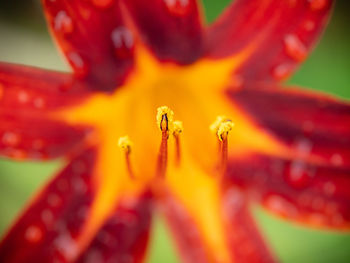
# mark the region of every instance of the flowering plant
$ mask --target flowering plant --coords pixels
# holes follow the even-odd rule
[[[327,95],[303,90],[296,87],[282,88],[281,82],[289,77],[305,58],[325,26],[332,3],[327,0],[238,0],[231,4],[217,21],[207,27],[203,22],[196,0],[70,0],[44,0],[43,4],[51,32],[72,67],[73,73],[63,73],[5,63],[0,64],[0,109],[1,131],[0,154],[16,159],[51,159],[64,156],[68,165],[49,182],[32,201],[1,242],[0,260],[6,262],[140,262],[144,259],[153,212],[162,213],[173,231],[179,252],[185,262],[273,262],[277,260],[258,231],[248,209],[250,204],[258,203],[282,217],[315,227],[342,229],[349,228],[350,105]]]

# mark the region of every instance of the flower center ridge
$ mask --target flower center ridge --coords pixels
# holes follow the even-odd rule
[[[161,132],[161,139],[156,168],[156,174],[155,172],[156,179],[162,179],[166,177],[166,172],[168,160],[168,145],[169,135],[173,136],[175,152],[174,157],[174,167],[178,168],[180,166],[181,156],[180,135],[183,131],[183,125],[181,121],[174,121],[174,112],[167,106],[158,107],[156,117],[158,126]],[[222,175],[225,173],[227,164],[228,152],[228,134],[232,129],[234,125],[230,119],[224,116],[218,116],[214,123],[209,128],[217,135],[219,154],[218,163],[214,172]],[[131,149],[133,144],[127,135],[119,138],[118,144],[125,156],[126,169],[131,179],[136,179],[134,173],[130,159]]]
[[[181,66],[171,63],[157,61],[147,49],[139,48],[136,52],[135,68],[122,87],[118,88],[113,94],[99,93],[86,99],[81,105],[58,112],[56,118],[75,125],[92,126],[99,148],[99,159],[97,171],[104,174],[102,180],[110,180],[112,184],[119,184],[123,181],[123,189],[139,189],[148,184],[158,172],[164,177],[167,158],[175,161],[171,163],[171,167],[177,167],[185,162],[193,162],[207,172],[213,170],[213,156],[227,156],[233,154],[241,155],[253,148],[262,148],[266,149],[271,140],[254,127],[241,112],[226,96],[224,88],[233,87],[238,83],[231,76],[240,61],[239,57],[216,61],[202,59],[188,66]],[[215,118],[222,113],[226,114],[234,120],[237,126],[232,133],[232,146],[229,153],[227,149],[225,135],[230,128],[228,122],[217,128],[222,149],[218,155],[218,143],[207,128]],[[173,120],[173,113],[167,107],[161,107],[159,112],[169,110],[166,114],[158,114],[157,124],[162,133],[161,145],[159,150],[159,131],[154,123],[154,111],[160,105],[166,105],[176,112],[176,117],[182,121],[186,131],[181,137],[181,153],[180,149],[180,134],[183,124]],[[123,154],[117,147],[119,138],[128,135],[134,144],[131,157],[131,145],[125,144]],[[174,138],[175,143],[168,144],[169,135]],[[137,183],[130,179],[134,176],[138,177]],[[156,172],[153,164],[159,163]],[[225,167],[225,160],[220,166]],[[255,138],[253,145],[251,137]],[[222,123],[218,121],[216,125]]]
[[[123,85],[111,94],[101,92],[87,98],[79,105],[56,112],[53,117],[72,125],[87,126],[94,130],[87,143],[97,148],[97,158],[93,173],[96,194],[87,226],[87,235],[93,232],[113,210],[114,205],[122,198],[131,198],[150,188],[155,194],[161,194],[169,189],[188,207],[197,211],[198,217],[208,219],[214,227],[210,229],[203,228],[207,235],[213,237],[213,246],[221,246],[219,222],[207,214],[207,209],[198,207],[198,203],[204,202],[210,211],[218,211],[219,189],[217,177],[222,177],[225,172],[228,160],[232,156],[241,157],[253,151],[281,152],[274,140],[257,128],[232,100],[228,99],[226,89],[238,89],[237,82],[232,76],[234,70],[240,63],[240,58],[231,58],[227,60],[214,60],[202,59],[190,65],[184,66],[157,60],[145,49],[136,50],[135,67]],[[228,147],[228,135],[230,131],[230,143],[232,147]],[[208,191],[210,196],[216,196],[213,200],[207,198]],[[232,118],[236,125],[233,130]],[[187,196],[194,196],[190,200]],[[209,126],[214,134],[210,133]],[[176,114],[176,121],[173,110]],[[158,107],[157,115],[155,111]],[[220,114],[225,114],[228,118]]]

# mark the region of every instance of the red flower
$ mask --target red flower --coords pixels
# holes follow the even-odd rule
[[[350,105],[323,94],[308,92],[295,88],[281,88],[279,82],[287,78],[306,57],[325,24],[332,4],[330,0],[236,0],[213,25],[204,26],[195,0],[43,0],[51,31],[72,67],[73,73],[61,73],[4,63],[0,63],[0,105],[1,133],[0,154],[17,159],[48,159],[64,156],[69,163],[34,199],[0,243],[0,262],[142,262],[146,248],[151,222],[151,212],[156,211],[164,215],[173,231],[180,252],[185,262],[271,262],[276,261],[258,231],[248,209],[249,204],[256,202],[282,217],[315,227],[348,229],[350,220]],[[160,107],[155,124],[155,110],[162,105],[169,105],[183,124],[173,119],[173,112],[167,107]],[[217,115],[217,121],[212,125],[213,135],[207,128]]]

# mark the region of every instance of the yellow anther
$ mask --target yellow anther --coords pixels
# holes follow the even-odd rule
[[[227,136],[229,132],[233,129],[234,125],[234,123],[230,120],[224,120],[220,125],[217,131],[217,135],[220,141],[223,141]]]
[[[124,137],[120,137],[118,141],[118,146],[121,148],[125,155],[126,168],[128,172],[130,178],[133,179],[135,178],[130,158],[131,152],[132,143],[128,136],[122,136]]]
[[[220,115],[222,116],[218,116],[214,122],[210,127],[211,131],[216,134],[216,135],[218,139],[218,144],[219,154],[220,154],[218,167],[219,171],[219,173],[221,176],[225,174],[227,168],[228,152],[228,139],[227,137],[229,132],[233,129],[234,125],[234,124],[230,118]]]
[[[181,157],[180,135],[183,131],[183,125],[181,121],[174,121],[173,124],[173,134],[175,141],[175,165],[178,166],[179,166]]]
[[[183,124],[182,122],[177,120],[178,121],[174,121],[173,124],[173,132],[174,136],[178,136],[179,134],[183,132]]]
[[[126,152],[130,152],[131,151],[132,143],[128,136],[122,136],[124,137],[120,137],[118,141],[118,145],[122,150]]]
[[[173,131],[173,122],[174,114],[172,110],[168,107],[166,106],[162,106],[157,109],[157,114],[156,118],[157,120],[157,124],[161,131]]]
[[[173,124],[174,114],[172,110],[168,107],[166,106],[162,106],[157,109],[157,114],[156,118],[157,120],[157,124],[160,129],[162,133],[162,136],[161,143],[158,155],[157,170],[157,178],[161,178],[165,177],[168,155],[168,140],[169,136],[173,131]]]
[[[222,123],[225,121],[229,121],[230,119],[226,116],[222,115],[218,115],[220,116],[217,116],[216,120],[210,125],[210,129],[214,134],[218,134],[217,133],[221,124]]]

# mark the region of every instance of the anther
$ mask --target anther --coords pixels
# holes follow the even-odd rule
[[[128,172],[131,179],[135,179],[134,174],[131,164],[130,157],[132,145],[132,143],[128,136],[122,136],[124,137],[120,137],[118,141],[118,145],[125,154],[126,167]]]
[[[162,106],[157,109],[157,115],[156,117],[158,126],[159,126],[161,131],[172,131],[173,129],[173,122],[174,114],[172,110],[166,106]]]
[[[183,131],[183,125],[181,121],[174,121],[173,124],[173,134],[175,141],[175,165],[178,166],[179,166],[181,158],[181,150],[180,139],[180,135]]]
[[[230,120],[224,120],[220,125],[217,132],[217,135],[220,141],[222,141],[227,140],[227,136],[228,134],[232,129],[234,125],[234,123]]]
[[[231,120],[227,117],[223,115],[219,115],[219,117],[218,115],[216,119],[210,126],[210,130],[215,134],[217,134],[219,128],[222,122],[223,123],[225,121],[229,121]]]
[[[219,165],[219,170],[222,175],[226,172],[227,167],[228,153],[228,136],[229,132],[233,129],[234,125],[234,123],[228,118],[224,116],[218,116],[216,120],[210,127],[211,130],[216,133],[217,139],[218,137],[219,147],[220,160]]]
[[[160,148],[158,156],[157,169],[157,177],[161,177],[161,178],[165,177],[168,155],[168,143],[169,133],[173,132],[173,118],[174,114],[172,110],[166,106],[162,106],[157,109],[157,115],[156,117],[158,126],[162,132],[162,136]]]
[[[221,124],[226,121],[230,121],[230,120],[227,116],[223,115],[219,115],[213,123],[209,127],[212,132],[217,136],[217,134]],[[218,152],[220,155],[221,151],[222,145],[220,138],[218,141]]]

